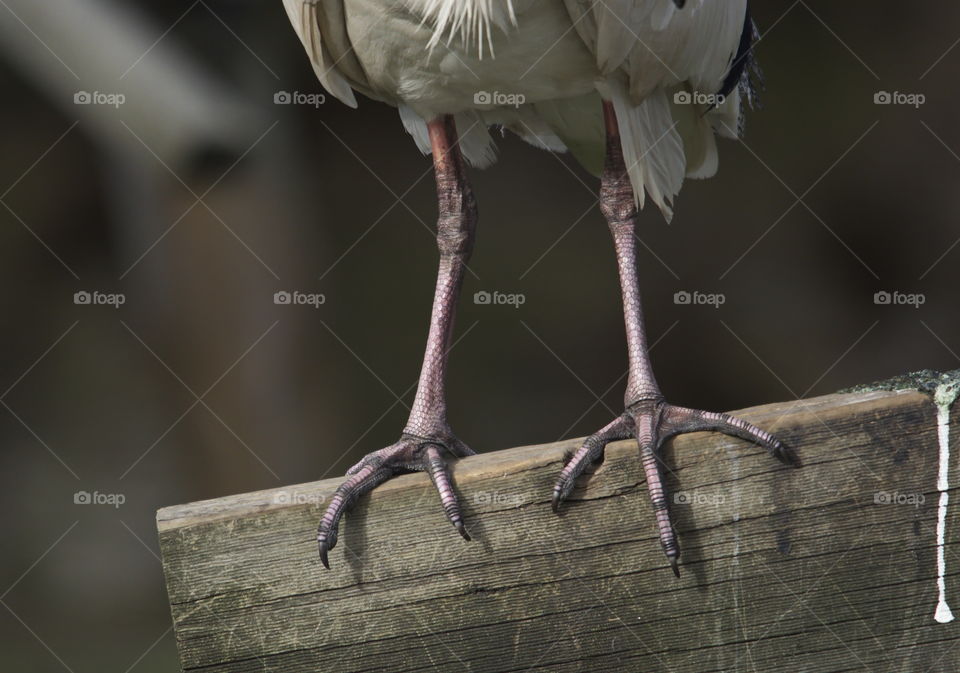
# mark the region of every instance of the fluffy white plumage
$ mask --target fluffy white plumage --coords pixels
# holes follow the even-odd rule
[[[455,114],[465,158],[480,168],[495,162],[495,147],[487,127],[498,124],[541,148],[557,151],[568,149],[592,172],[601,170],[604,142],[600,97],[614,102],[630,174],[639,205],[649,196],[669,220],[684,177],[705,178],[715,174],[718,162],[714,132],[737,127],[741,102],[736,90],[721,104],[679,104],[676,95],[707,96],[720,91],[737,49],[744,26],[748,0],[688,0],[682,10],[671,0],[554,0],[282,0],[323,87],[346,104],[356,107],[355,91],[399,107],[402,122],[424,154],[430,151],[425,122],[441,114]]]
[[[427,47],[433,50],[445,37],[448,47],[457,36],[463,45],[476,44],[478,54],[483,55],[486,46],[493,56],[493,29],[497,28],[503,32],[507,32],[511,26],[515,27],[517,23],[512,0],[404,0],[411,11],[434,25],[434,33]]]

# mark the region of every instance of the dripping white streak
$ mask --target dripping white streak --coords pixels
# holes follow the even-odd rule
[[[938,509],[937,542],[938,602],[934,617],[938,623],[948,623],[954,620],[954,616],[946,600],[945,576],[946,572],[945,553],[946,531],[946,516],[949,499],[949,452],[950,407],[957,397],[960,389],[956,383],[939,385],[935,393],[934,400],[937,406],[937,423],[939,450],[939,468],[937,486],[940,493]]]
[[[944,547],[946,514],[949,497],[948,493],[941,492],[939,501],[937,533],[938,547],[937,551],[938,591],[938,602],[934,616],[937,623],[948,623],[954,620],[954,616],[946,600]]]

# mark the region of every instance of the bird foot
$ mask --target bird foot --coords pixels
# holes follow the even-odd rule
[[[561,504],[573,490],[576,480],[586,468],[601,457],[608,443],[633,437],[638,441],[648,487],[656,516],[661,542],[674,573],[679,576],[678,565],[679,549],[669,516],[668,507],[657,464],[657,452],[664,441],[678,434],[702,431],[715,431],[751,441],[763,447],[782,463],[800,468],[800,461],[795,452],[766,431],[731,415],[690,409],[670,405],[661,398],[642,399],[629,406],[621,416],[588,438],[566,463],[554,487],[552,503],[553,510],[557,512]]]
[[[416,471],[427,472],[439,492],[443,508],[448,518],[465,540],[471,540],[464,526],[460,507],[451,483],[443,452],[459,457],[474,455],[473,451],[449,432],[445,432],[428,438],[405,432],[397,443],[369,454],[347,471],[347,478],[335,491],[318,527],[317,539],[320,558],[324,566],[329,569],[328,552],[337,545],[339,519],[360,496],[396,475]]]

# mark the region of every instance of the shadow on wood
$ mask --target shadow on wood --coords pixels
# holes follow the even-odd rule
[[[157,517],[166,579],[183,670],[308,672],[449,670],[488,671],[954,671],[959,623],[937,624],[938,443],[936,409],[929,396],[914,391],[876,391],[832,396],[754,408],[737,414],[775,433],[799,452],[805,466],[799,471],[782,466],[757,447],[722,435],[702,433],[675,438],[665,452],[672,507],[682,550],[680,580],[674,579],[661,552],[634,442],[608,446],[606,460],[575,492],[559,517],[550,510],[551,491],[565,452],[577,446],[577,440],[484,454],[461,461],[452,471],[474,542],[464,542],[445,518],[430,480],[422,474],[400,476],[377,489],[344,518],[340,542],[330,556],[333,571],[325,571],[318,559],[314,532],[324,503],[340,478],[163,509]],[[946,596],[960,607],[958,523],[950,510],[946,518]]]

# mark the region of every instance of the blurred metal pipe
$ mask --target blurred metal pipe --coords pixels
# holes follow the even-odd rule
[[[187,165],[198,151],[242,153],[267,125],[266,119],[256,107],[178,46],[169,26],[158,26],[141,12],[110,0],[5,0],[0,9],[0,51],[71,118],[81,118],[81,127],[101,142],[120,147],[137,144],[137,154],[143,155],[137,136],[176,170],[176,164]],[[122,95],[125,101],[118,107],[102,104],[78,104],[74,99],[80,92]],[[191,11],[207,11],[199,4]]]

